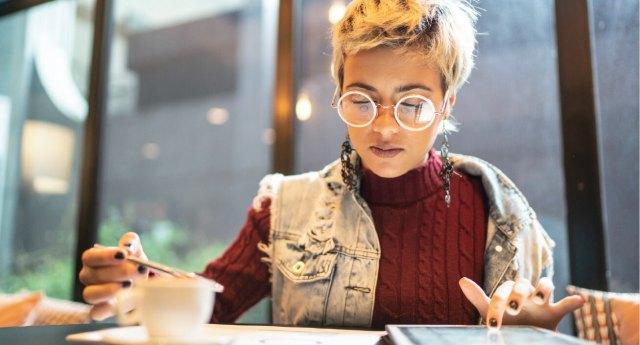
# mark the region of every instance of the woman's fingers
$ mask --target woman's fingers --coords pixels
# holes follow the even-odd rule
[[[497,329],[501,327],[506,317],[509,324],[529,324],[550,329],[554,329],[565,314],[569,313],[582,306],[584,302],[580,296],[568,296],[557,303],[550,303],[554,288],[550,279],[546,278],[541,279],[535,289],[527,279],[520,279],[516,282],[512,281],[506,281],[499,286],[489,300],[480,286],[466,278],[461,278],[459,284],[465,296],[478,310],[486,321],[489,329]],[[527,300],[532,300],[536,303],[531,303]],[[505,310],[509,314],[505,317]],[[527,312],[522,312],[525,307]]]
[[[500,285],[496,290],[490,300],[486,316],[487,324],[489,328],[499,328],[502,324],[503,317],[507,302],[510,294],[514,285],[514,281],[507,281]]]
[[[83,253],[82,257],[82,261],[84,266],[93,267],[100,267],[116,265],[123,262],[127,254],[127,253],[124,249],[115,247],[95,247],[87,250]]]
[[[459,284],[461,289],[463,293],[466,297],[474,306],[482,316],[486,315],[487,310],[490,300],[486,295],[483,289],[470,279],[464,277],[459,280]]]
[[[539,305],[543,305],[549,303],[549,302],[554,290],[554,285],[550,278],[546,277],[542,277],[539,281],[535,290],[532,298],[533,302]]]
[[[92,304],[97,304],[107,302],[113,298],[114,298],[118,291],[123,288],[129,288],[133,283],[129,280],[125,280],[127,281],[113,283],[99,284],[90,285],[84,288],[83,293],[83,298],[87,303]]]
[[[113,307],[114,301],[113,299],[106,302],[100,303],[93,306],[90,311],[90,317],[94,320],[101,321],[109,317],[114,315]]]
[[[533,290],[533,288],[529,280],[525,279],[518,279],[513,286],[511,293],[508,298],[507,305],[507,312],[511,315],[517,315],[521,310],[523,305],[526,299],[529,298]]]
[[[120,247],[105,247],[97,245],[85,251],[82,256],[83,267],[79,275],[80,280],[84,285],[101,284],[119,282],[130,280],[136,280],[146,276],[148,272],[146,268],[130,263],[125,260],[128,255],[138,256],[146,259],[138,235],[132,232],[128,232],[121,238],[119,243]]]
[[[92,267],[84,266],[80,272],[79,277],[81,282],[85,285],[101,284],[119,282],[130,280],[137,280],[146,277],[148,271],[145,267],[130,263],[125,262],[118,265],[101,267],[96,268]]]
[[[91,318],[95,320],[102,320],[113,315],[113,309],[114,297],[120,289],[130,287],[133,281],[146,278],[148,273],[148,269],[125,260],[128,255],[146,258],[137,234],[129,231],[120,239],[118,247],[105,247],[98,245],[85,251],[82,256],[83,266],[79,274],[80,281],[86,286],[83,292],[83,297],[87,303],[93,304],[90,313]]]

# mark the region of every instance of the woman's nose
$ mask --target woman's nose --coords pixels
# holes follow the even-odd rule
[[[384,136],[394,134],[398,132],[400,128],[399,124],[396,121],[394,115],[394,110],[393,106],[378,106],[378,111],[377,115],[372,124],[372,129],[376,132],[380,133]]]

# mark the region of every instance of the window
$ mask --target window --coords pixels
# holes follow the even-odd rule
[[[565,297],[567,293],[564,288],[569,282],[569,270],[566,216],[559,95],[557,71],[554,7],[552,2],[536,2],[501,3],[482,1],[477,5],[483,9],[478,22],[478,48],[476,66],[467,85],[461,89],[454,114],[461,123],[460,133],[451,135],[449,140],[453,151],[477,156],[494,164],[508,175],[523,193],[537,214],[539,220],[556,244],[554,251],[554,283],[557,287],[554,294],[556,300]],[[567,316],[558,328],[563,332],[572,333],[571,320]]]
[[[42,290],[49,296],[70,299],[73,279],[80,153],[84,121],[87,115],[87,91],[93,28],[92,14],[94,1],[80,1],[57,1],[37,6],[27,10],[0,18],[0,30],[3,34],[0,40],[0,291],[13,292],[21,289]]]
[[[189,270],[202,271],[208,261],[217,257],[236,236],[244,221],[261,178],[270,171],[273,136],[271,125],[271,91],[273,80],[277,7],[273,8],[273,2],[241,1],[226,2],[189,0],[176,7],[173,1],[116,1],[115,6],[115,32],[113,38],[103,148],[100,203],[101,209],[100,241],[113,246],[126,230],[139,232],[143,246],[151,259]],[[260,311],[249,313],[245,321],[254,323],[268,321],[265,303]]]
[[[610,290],[615,291],[639,292],[638,245],[639,228],[638,217],[639,204],[638,199],[638,117],[639,113],[638,58],[638,1],[630,0],[611,2],[596,0],[591,3],[593,42],[592,40],[593,62],[597,83],[595,83],[599,117],[600,171],[603,210],[605,215],[605,225],[607,246]]]

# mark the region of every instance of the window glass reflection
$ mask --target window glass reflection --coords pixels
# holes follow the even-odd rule
[[[150,258],[188,270],[200,271],[234,239],[243,223],[262,176],[269,172],[271,165],[271,97],[277,6],[273,1],[213,1],[191,0],[182,2],[149,0],[145,1],[117,1],[115,5],[115,27],[110,68],[107,117],[105,125],[102,169],[100,242],[114,245],[123,232],[130,230],[140,233],[145,251]],[[247,316],[246,322],[266,322],[265,304],[261,310]]]
[[[615,291],[639,292],[639,254],[638,237],[639,221],[637,216],[639,207],[638,194],[638,145],[639,95],[638,70],[639,62],[638,51],[639,3],[634,0],[623,0],[613,3],[600,0],[591,2],[593,39],[592,48],[594,52],[593,65],[597,79],[595,85],[599,117],[599,130],[601,165],[601,183],[603,209],[606,215],[604,222],[606,233],[610,290]]]
[[[79,171],[83,127],[87,114],[87,90],[93,29],[93,0],[51,2],[0,18],[0,90],[0,291],[13,292],[24,289],[42,291],[50,297],[70,299],[73,281]]]

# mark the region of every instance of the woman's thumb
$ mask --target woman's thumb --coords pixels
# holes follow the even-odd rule
[[[459,284],[462,291],[465,296],[475,307],[478,310],[482,317],[486,316],[487,311],[490,299],[486,295],[481,287],[477,285],[473,280],[464,277],[459,280]]]
[[[564,298],[555,304],[562,315],[569,313],[583,306],[585,302],[581,296],[577,295],[573,295]]]
[[[117,246],[128,249],[129,255],[140,257],[146,259],[147,259],[142,247],[138,234],[134,232],[127,232],[121,237]]]

